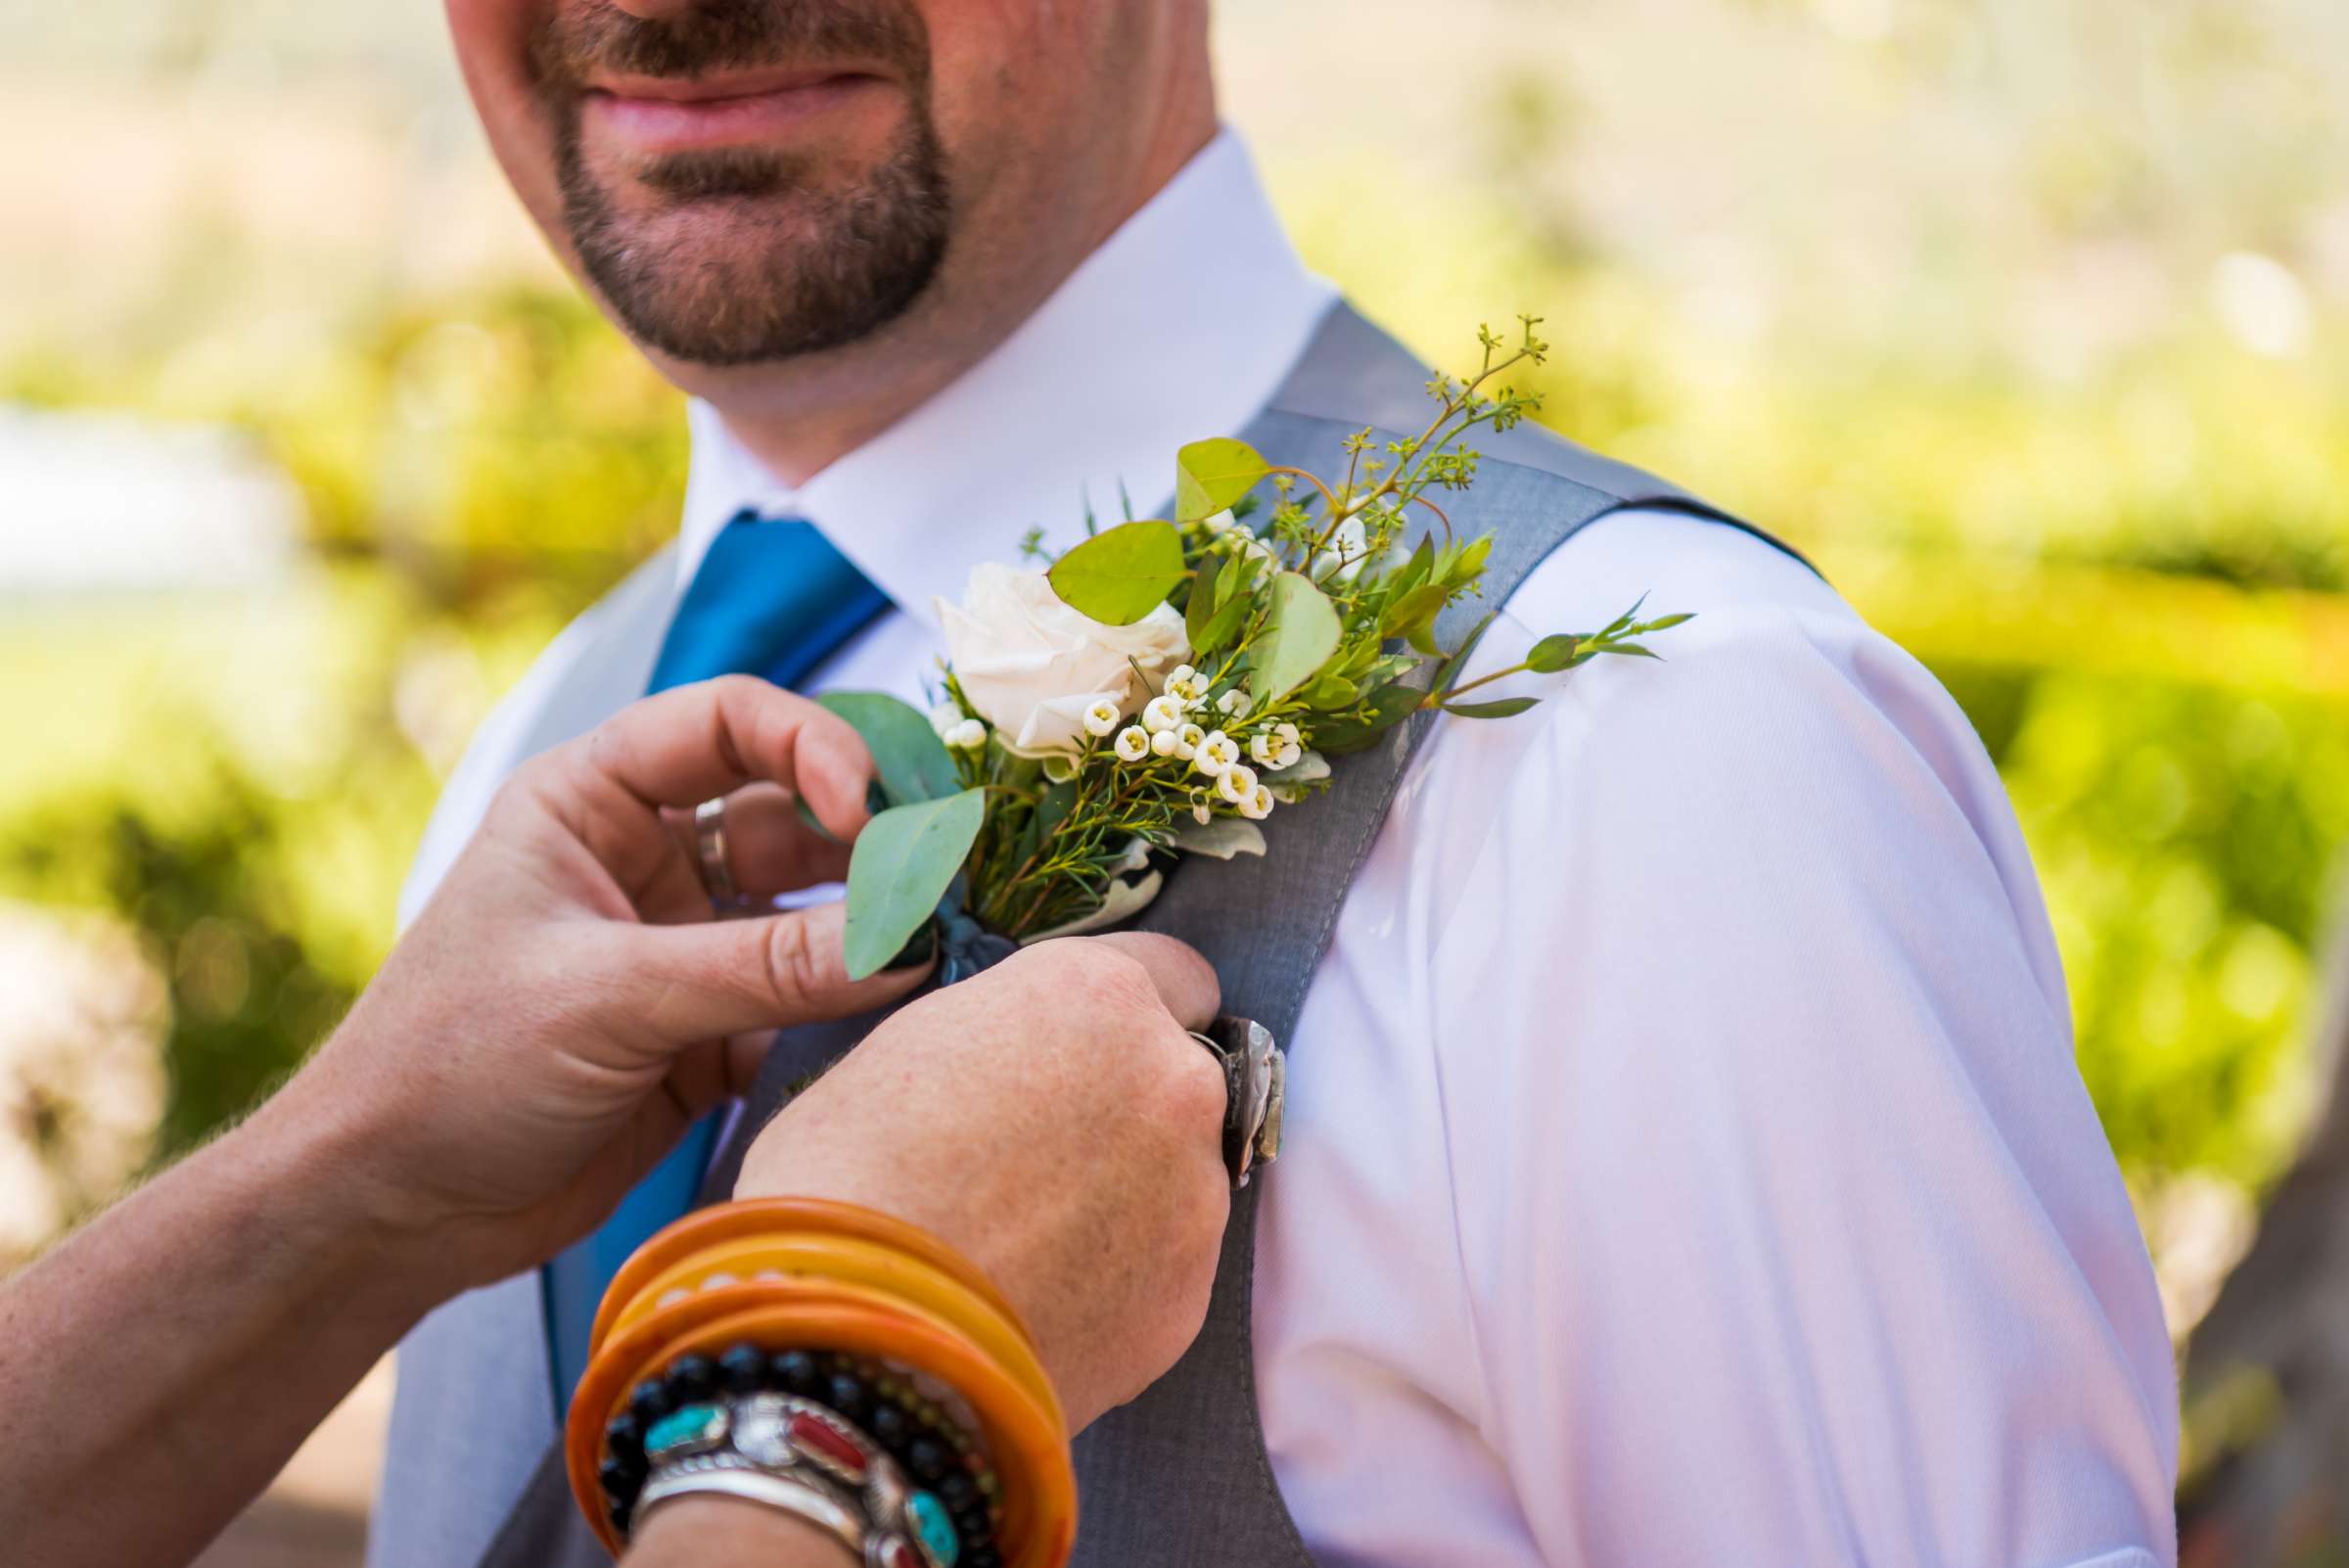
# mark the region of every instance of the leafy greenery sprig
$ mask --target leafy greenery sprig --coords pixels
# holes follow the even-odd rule
[[[1136,667],[1128,702],[1096,702],[1077,749],[1035,758],[1012,753],[948,669],[941,706],[927,718],[895,700],[853,693],[836,704],[873,746],[889,806],[858,840],[850,876],[849,964],[853,975],[881,968],[943,903],[1016,941],[1135,913],[1158,891],[1162,853],[1264,853],[1260,820],[1327,787],[1329,757],[1366,748],[1417,713],[1498,719],[1531,710],[1539,693],[1462,699],[1512,676],[1560,674],[1603,656],[1657,657],[1640,639],[1690,619],[1679,614],[1641,621],[1637,604],[1597,632],[1544,635],[1520,662],[1466,682],[1460,677],[1497,612],[1486,614],[1448,651],[1435,641],[1438,618],[1480,588],[1493,539],[1461,537],[1440,499],[1473,484],[1481,455],[1462,440],[1480,428],[1506,433],[1540,406],[1503,378],[1547,352],[1530,315],[1513,342],[1480,327],[1481,367],[1469,378],[1437,375],[1427,386],[1435,413],[1417,437],[1347,436],[1338,480],[1269,463],[1246,442],[1224,437],[1190,443],[1177,452],[1174,518],[1120,523],[1053,557],[1033,530],[1020,551],[1048,560],[1050,589],[1067,607],[1105,626],[1130,626],[1166,607],[1180,615],[1190,660],[1171,671]],[[1262,529],[1254,525],[1265,488],[1271,501]]]

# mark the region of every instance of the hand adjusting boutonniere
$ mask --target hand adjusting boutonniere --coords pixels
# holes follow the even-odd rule
[[[1509,676],[1564,672],[1604,655],[1655,657],[1638,639],[1689,618],[1637,619],[1638,605],[1599,631],[1543,636],[1522,662],[1465,683],[1459,678],[1492,614],[1446,652],[1433,639],[1438,614],[1480,586],[1491,536],[1459,537],[1436,495],[1468,488],[1479,458],[1459,440],[1481,425],[1504,432],[1539,404],[1497,379],[1545,352],[1529,316],[1514,346],[1485,329],[1483,369],[1466,382],[1441,375],[1428,385],[1435,416],[1417,438],[1378,442],[1366,429],[1344,441],[1345,473],[1336,483],[1269,463],[1236,438],[1202,439],[1177,452],[1174,520],[1124,522],[1053,557],[1033,530],[1022,552],[1050,562],[1048,571],[980,566],[961,605],[940,604],[947,644],[941,703],[928,715],[876,693],[832,694],[822,700],[857,727],[872,749],[886,805],[856,841],[850,873],[847,958],[852,975],[870,975],[935,928],[949,981],[994,960],[1022,943],[1107,926],[1142,910],[1178,855],[1265,853],[1260,821],[1327,788],[1330,757],[1361,749],[1412,714],[1431,710],[1472,718],[1504,718],[1536,706],[1539,695],[1468,696]],[[1268,481],[1272,503],[1260,528],[1254,492]]]

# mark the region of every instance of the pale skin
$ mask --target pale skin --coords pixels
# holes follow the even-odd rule
[[[762,1031],[880,1005],[921,982],[918,969],[849,983],[839,960],[840,906],[713,922],[674,810],[737,791],[736,875],[755,896],[838,876],[843,851],[800,825],[790,791],[843,839],[859,828],[869,761],[852,731],[813,703],[735,677],[652,698],[517,772],[445,884],[341,1028],[284,1089],[238,1128],[141,1188],[0,1288],[0,1533],[13,1558],[69,1568],[160,1568],[188,1561],[273,1475],[311,1427],[426,1311],[456,1293],[529,1268],[587,1231],[700,1113],[746,1083]],[[1219,1149],[1221,1075],[1188,1034],[1219,1002],[1212,969],[1172,940],[1132,936],[1054,942],[903,1009],[759,1136],[737,1192],[851,1200],[913,1221],[980,1262],[1030,1325],[1074,1427],[1136,1393],[1172,1363],[1202,1321],[1227,1201]],[[814,1564],[847,1560],[838,1545],[756,1507],[682,1499],[652,1514],[632,1562]],[[81,1506],[101,1495],[138,1505]]]

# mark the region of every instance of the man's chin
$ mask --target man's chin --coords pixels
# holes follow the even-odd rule
[[[943,158],[925,122],[916,122],[891,157],[856,169],[739,149],[662,159],[622,171],[596,168],[575,142],[559,161],[567,236],[585,275],[622,326],[649,350],[682,364],[721,367],[774,362],[857,342],[901,315],[928,287],[944,256],[951,222]]]
[[[621,328],[644,349],[676,365],[712,369],[736,368],[783,360],[827,346],[826,336],[775,301],[778,275],[791,263],[752,264],[725,248],[708,256],[689,250],[667,249],[654,275],[635,273],[623,281],[595,278],[596,291]]]
[[[618,323],[644,348],[677,364],[715,369],[774,363],[858,342],[902,314],[925,289],[935,262],[844,272],[829,237],[812,231],[790,201],[771,198],[710,198],[599,237],[593,253],[581,252],[588,277]]]
[[[788,194],[716,193],[685,199],[663,199],[654,209],[626,215],[616,214],[605,226],[598,243],[683,277],[719,279],[733,286],[748,286],[782,269],[787,275],[801,271],[813,261],[826,241],[806,202]]]

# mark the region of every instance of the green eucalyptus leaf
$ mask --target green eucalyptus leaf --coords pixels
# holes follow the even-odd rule
[[[1415,686],[1399,681],[1377,689],[1366,702],[1364,715],[1358,721],[1314,724],[1311,733],[1314,750],[1327,755],[1341,755],[1359,751],[1374,742],[1379,734],[1417,712],[1426,694]]]
[[[1435,562],[1435,548],[1432,535],[1422,535],[1418,544],[1405,564],[1388,583],[1390,603],[1427,582]]]
[[[1217,438],[1185,444],[1177,451],[1176,517],[1183,522],[1209,517],[1233,505],[1269,472],[1265,458],[1246,442],[1227,438]]]
[[[1195,652],[1220,651],[1236,635],[1253,607],[1248,599],[1236,599],[1216,613],[1204,630],[1202,639],[1193,645]]]
[[[851,860],[844,957],[850,979],[862,980],[887,966],[933,914],[961,867],[986,818],[986,791],[973,789],[946,798],[893,807],[872,817],[857,837]]]
[[[1313,675],[1337,649],[1341,635],[1340,618],[1328,599],[1311,579],[1294,572],[1282,572],[1271,580],[1269,612],[1264,633],[1254,652],[1251,690],[1259,707],[1276,700]]]
[[[1381,634],[1386,637],[1408,636],[1429,626],[1450,599],[1449,590],[1434,584],[1422,584],[1389,600],[1381,622]]]
[[[1191,589],[1186,609],[1186,639],[1195,652],[1207,646],[1204,634],[1215,613],[1217,587],[1224,563],[1224,557],[1212,553],[1203,558]]]
[[[1439,695],[1450,690],[1464,669],[1470,657],[1498,614],[1491,611],[1477,623],[1454,652],[1444,659],[1437,670],[1432,687]]]
[[[1359,691],[1355,683],[1341,675],[1325,672],[1306,685],[1300,695],[1309,708],[1319,711],[1333,711],[1351,706],[1359,699]]]
[[[1065,552],[1046,575],[1056,594],[1073,609],[1106,625],[1128,625],[1141,621],[1180,584],[1185,574],[1179,534],[1173,525],[1158,521],[1141,521],[1111,528]]]
[[[903,806],[952,795],[964,788],[953,760],[925,714],[895,697],[875,692],[828,692],[816,698],[818,704],[848,721],[860,735],[873,757],[884,797],[889,806]]]
[[[1527,656],[1528,669],[1537,673],[1552,673],[1568,669],[1574,662],[1581,640],[1573,634],[1553,634],[1538,641]]]
[[[1455,703],[1443,705],[1442,711],[1447,714],[1475,718],[1502,718],[1520,714],[1537,705],[1540,699],[1533,697],[1515,697],[1481,703]]]
[[[1244,554],[1230,557],[1220,557],[1225,564],[1218,577],[1215,592],[1221,606],[1240,597],[1245,597],[1254,580],[1262,558],[1257,556]]]

